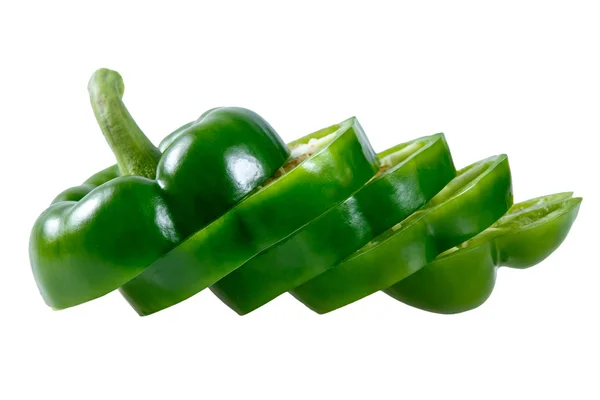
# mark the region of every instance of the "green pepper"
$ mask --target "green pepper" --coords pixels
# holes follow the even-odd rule
[[[135,310],[141,315],[151,314],[182,301],[210,286],[261,252],[283,239],[333,206],[346,198],[372,178],[379,168],[378,160],[357,120],[351,118],[339,124],[323,129],[289,144],[292,156],[282,170],[255,193],[245,199],[220,218],[195,234],[157,261],[142,274],[124,285],[120,290]]]
[[[440,253],[470,238],[487,228],[502,216],[512,204],[512,190],[510,170],[507,157],[502,154],[475,163],[459,171],[456,177],[423,207],[410,216],[381,235],[334,267],[291,291],[293,295],[311,309],[319,313],[325,313],[349,304],[375,292],[389,287],[422,268],[434,259]]]
[[[572,193],[560,193],[530,200],[514,205],[509,212],[488,229],[457,247],[451,249],[441,255],[428,265],[385,291],[389,295],[411,306],[438,313],[458,313],[473,309],[484,303],[490,295],[494,287],[497,269],[501,266],[516,268],[528,268],[538,263],[550,255],[564,240],[577,216],[582,198],[572,198]]]
[[[121,101],[124,87],[120,74],[102,68],[94,73],[88,85],[93,110],[102,130],[118,161],[118,167],[111,167],[93,176],[82,185],[62,192],[35,222],[30,238],[30,261],[39,289],[47,304],[56,309],[74,306],[111,292],[136,276],[187,237],[224,213],[272,175],[284,164],[289,154],[286,146],[266,121],[251,111],[238,108],[221,108],[210,110],[197,121],[187,124],[169,137],[163,154],[146,138]]]
[[[321,274],[367,243],[376,236],[411,214],[428,201],[448,183],[456,174],[448,146],[442,133],[398,145],[379,154],[381,165],[380,174],[348,198],[298,230],[284,240],[263,252],[213,285],[211,289],[218,297],[239,314],[245,314],[263,305],[282,294]]]

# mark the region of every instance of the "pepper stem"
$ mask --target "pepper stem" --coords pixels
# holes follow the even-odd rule
[[[143,133],[130,114],[122,101],[124,90],[124,84],[122,78],[118,72],[103,68],[96,71],[92,76],[88,84],[88,90],[92,107],[97,121],[116,158],[122,175],[135,175],[153,179],[156,174],[156,169],[161,156],[160,152]]]

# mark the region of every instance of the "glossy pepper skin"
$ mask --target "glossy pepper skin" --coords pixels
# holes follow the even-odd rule
[[[385,291],[389,295],[409,305],[429,311],[447,314],[463,312],[476,308],[485,302],[490,295],[494,287],[497,269],[501,266],[516,268],[528,268],[542,261],[556,250],[564,240],[577,216],[582,198],[573,198],[571,193],[559,193],[533,199],[514,205],[505,216],[485,231],[459,246],[444,253],[428,265]]]
[[[280,177],[246,198],[224,215],[189,238],[150,266],[145,273],[125,284],[120,290],[131,305],[141,315],[147,315],[161,310],[184,300],[217,282],[253,257],[286,237],[336,204],[344,200],[373,177],[379,168],[378,160],[357,120],[352,118],[339,124],[321,130],[289,144],[292,149],[311,141],[332,137],[328,144]]]
[[[512,204],[512,187],[510,170],[507,157],[503,154],[477,162],[459,171],[457,176],[422,208],[332,268],[322,274],[291,291],[296,298],[313,310],[319,313],[329,312],[358,300],[375,292],[389,287],[424,267],[442,252],[474,236],[488,227],[507,211]]]
[[[258,115],[248,110],[237,108],[221,108],[210,110],[197,121],[186,125],[170,136],[162,154],[144,135],[128,112],[121,100],[124,88],[120,74],[101,68],[92,77],[88,87],[93,110],[104,134],[115,154],[119,164],[96,174],[82,185],[62,192],[35,222],[30,238],[30,261],[39,289],[47,304],[56,309],[70,307],[109,293],[141,273],[150,265],[190,235],[224,213],[278,170],[289,156],[287,148],[272,128]]]
[[[395,146],[378,155],[382,165],[381,173],[346,199],[295,232],[287,238],[258,255],[213,285],[211,289],[220,299],[239,314],[245,314],[265,304],[276,297],[319,275],[367,243],[376,236],[411,214],[428,201],[448,183],[456,174],[449,149],[443,133],[421,138]]]

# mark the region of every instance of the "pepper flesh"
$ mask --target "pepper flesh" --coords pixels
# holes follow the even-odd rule
[[[571,193],[559,193],[530,200],[514,205],[509,212],[488,229],[461,245],[442,254],[431,263],[414,274],[385,290],[390,296],[411,306],[433,312],[448,314],[463,312],[476,308],[488,299],[494,287],[497,269],[501,266],[508,266],[514,268],[528,268],[540,262],[554,252],[565,239],[579,211],[581,198],[573,198]]]
[[[512,206],[512,190],[510,169],[506,155],[499,155],[475,163],[459,171],[457,176],[422,208],[397,225],[384,233],[337,265],[311,280],[291,291],[296,298],[314,311],[321,313],[329,312],[358,300],[375,292],[387,288],[410,275],[426,265],[443,251],[474,236],[492,224]]]
[[[47,304],[56,309],[74,306],[111,292],[136,276],[192,233],[222,214],[268,178],[284,163],[289,154],[287,148],[272,128],[258,115],[248,110],[236,108],[221,108],[212,110],[174,136],[162,155],[143,134],[121,101],[124,89],[120,75],[113,71],[101,69],[93,75],[89,85],[90,97],[97,119],[118,160],[118,167],[113,166],[93,176],[84,184],[61,193],[35,223],[30,238],[30,261],[39,289]]]
[[[271,300],[324,272],[364,245],[376,236],[411,214],[428,201],[448,183],[456,174],[448,146],[442,133],[398,145],[379,154],[381,167],[376,177],[345,200],[330,209],[280,242],[255,257],[213,285],[211,289],[220,299],[239,314],[245,314],[265,304]]]
[[[143,274],[125,284],[120,290],[133,308],[141,315],[147,315],[161,310],[184,300],[215,283],[259,253],[281,240],[347,197],[371,178],[379,168],[378,160],[357,120],[351,118],[341,123],[321,130],[289,144],[290,149],[307,143],[312,139],[330,138],[327,144],[297,166],[245,199],[220,218],[195,234],[157,261]]]

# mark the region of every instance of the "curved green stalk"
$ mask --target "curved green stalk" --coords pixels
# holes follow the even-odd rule
[[[156,174],[156,169],[161,156],[160,152],[143,133],[130,114],[122,101],[124,90],[124,83],[118,72],[103,68],[96,71],[92,76],[88,84],[88,90],[92,107],[98,123],[117,160],[122,175],[135,175],[153,179]]]

